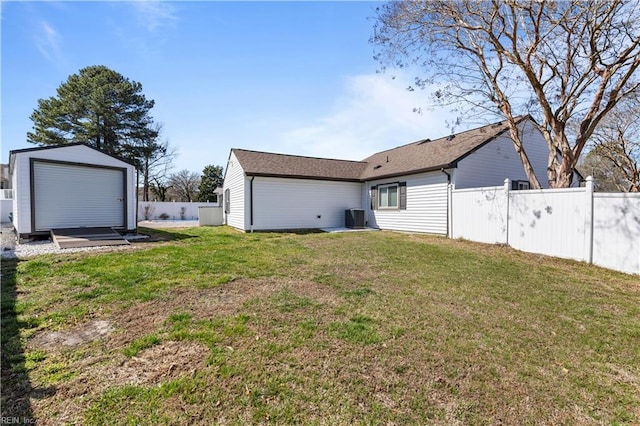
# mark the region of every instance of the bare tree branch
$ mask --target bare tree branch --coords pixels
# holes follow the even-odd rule
[[[618,103],[639,90],[638,68],[640,63],[640,4],[636,1],[613,0],[571,1],[488,0],[442,0],[432,1],[390,2],[380,7],[372,41],[377,47],[375,57],[384,67],[419,67],[424,75],[416,79],[416,86],[424,88],[437,83],[436,99],[442,104],[460,107],[464,116],[481,111],[490,111],[505,117],[510,125],[514,144],[533,186],[539,186],[539,180],[530,166],[516,127],[517,117],[528,114],[533,116],[546,142],[548,151],[547,180],[550,187],[565,187],[571,184],[575,167],[590,138],[600,123]]]

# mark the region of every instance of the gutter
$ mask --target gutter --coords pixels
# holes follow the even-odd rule
[[[256,176],[252,176],[250,182],[250,189],[249,187],[250,193],[250,232],[253,233],[254,217],[254,213],[253,192],[253,182]]]
[[[431,172],[440,171],[442,172],[445,168],[448,169],[457,168],[457,162],[449,163],[427,168],[411,170],[402,172],[395,172],[386,174],[367,176],[360,179],[361,182],[365,182],[375,180],[387,179],[397,177],[413,175],[417,174]],[[449,176],[450,176],[447,172],[443,172]]]

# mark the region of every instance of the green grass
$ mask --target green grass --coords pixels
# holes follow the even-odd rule
[[[143,350],[159,344],[160,343],[160,339],[157,335],[153,334],[151,335],[147,335],[133,341],[128,347],[123,350],[123,353],[125,356],[130,358],[136,356],[139,352]]]
[[[59,420],[88,424],[297,424],[637,424],[640,420],[640,279],[584,264],[523,253],[506,248],[428,236],[383,232],[335,234],[239,233],[225,227],[152,231],[171,241],[144,244],[134,251],[46,256],[3,265],[2,298],[3,416],[27,416],[52,422]],[[36,345],[46,333],[71,331],[96,318],[113,322],[112,334],[71,348]],[[134,359],[159,373],[139,385],[108,374],[136,365]]]

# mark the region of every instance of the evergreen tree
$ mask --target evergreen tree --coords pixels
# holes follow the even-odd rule
[[[223,183],[223,167],[219,166],[208,165],[203,169],[198,192],[198,201],[203,202],[210,202],[216,200],[216,196],[214,192],[217,187],[221,187]]]
[[[89,66],[72,75],[57,88],[57,96],[38,100],[38,107],[30,117],[33,122],[33,131],[27,134],[27,141],[41,145],[56,145],[82,142],[113,155],[117,155],[130,160],[137,160],[140,154],[130,147],[142,145],[157,138],[158,134],[152,125],[153,120],[149,112],[154,105],[154,100],[147,100],[142,91],[142,85],[104,66]]]

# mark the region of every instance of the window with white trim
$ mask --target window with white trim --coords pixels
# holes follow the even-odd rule
[[[381,209],[387,208],[398,209],[398,184],[391,184],[389,185],[382,185],[378,187],[378,207]]]

